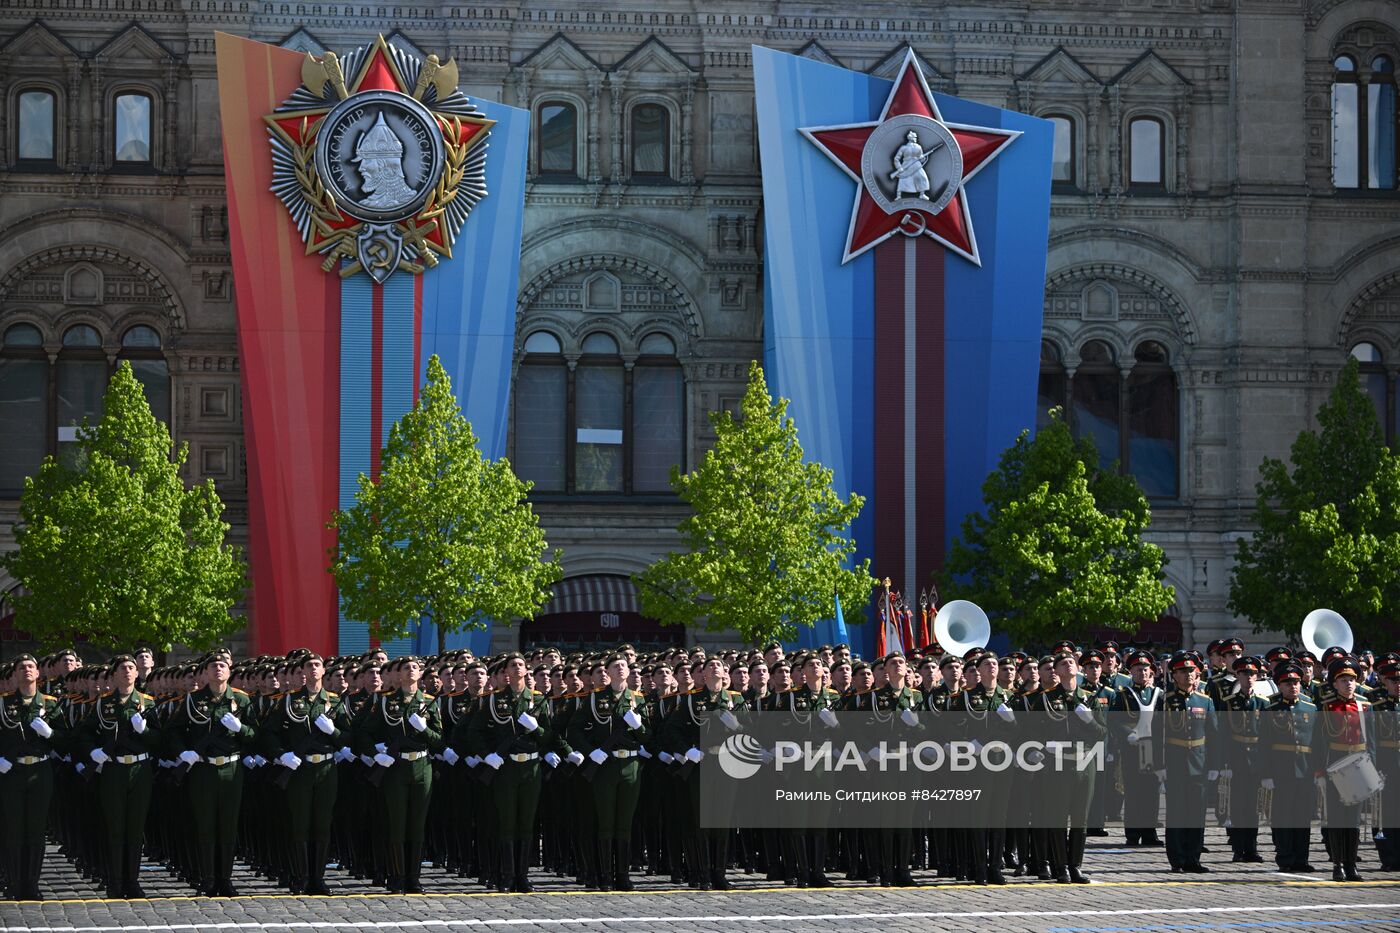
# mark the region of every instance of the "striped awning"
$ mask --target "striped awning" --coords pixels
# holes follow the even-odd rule
[[[632,580],[627,576],[604,575],[590,575],[564,579],[553,587],[553,597],[536,616],[571,613],[601,612],[636,613],[640,612],[636,588]]]

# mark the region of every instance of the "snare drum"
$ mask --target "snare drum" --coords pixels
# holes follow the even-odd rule
[[[1369,755],[1363,751],[1349,755],[1335,762],[1327,768],[1328,776],[1342,804],[1349,806],[1358,805],[1384,787],[1384,780],[1377,770]]]

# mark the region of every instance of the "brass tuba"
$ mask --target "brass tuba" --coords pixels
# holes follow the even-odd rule
[[[952,600],[941,607],[936,614],[933,625],[935,640],[948,652],[957,656],[962,656],[972,649],[985,647],[991,637],[989,617],[978,605],[966,600]]]

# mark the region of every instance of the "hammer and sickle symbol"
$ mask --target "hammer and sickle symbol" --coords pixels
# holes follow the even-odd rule
[[[394,253],[385,242],[375,240],[367,244],[365,250],[367,257],[371,260],[370,264],[372,268],[386,268],[390,266],[394,257]]]
[[[922,235],[927,229],[927,218],[920,212],[911,210],[904,213],[899,222],[898,227],[899,231],[907,236],[914,237]]]

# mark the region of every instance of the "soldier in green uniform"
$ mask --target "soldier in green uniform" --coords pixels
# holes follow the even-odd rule
[[[1088,883],[1088,879],[1081,870],[1094,787],[1098,776],[1093,768],[1081,767],[1074,750],[1080,746],[1091,747],[1105,738],[1107,708],[1091,690],[1074,686],[1078,680],[1078,665],[1072,652],[1064,651],[1055,656],[1056,685],[1043,694],[1043,708],[1047,722],[1057,741],[1067,743],[1063,756],[1064,768],[1042,772],[1056,789],[1051,795],[1064,809],[1068,818],[1068,833],[1057,825],[1049,827],[1048,841],[1052,876],[1057,883]]]
[[[1377,848],[1381,871],[1400,871],[1400,656],[1392,653],[1381,657],[1376,664],[1376,673],[1385,692],[1376,698],[1372,706],[1376,737],[1376,763],[1378,771],[1386,778],[1381,795],[1374,841]]]
[[[1088,707],[1107,721],[1106,715],[1116,695],[1116,690],[1106,683],[1104,675],[1106,657],[1101,649],[1093,648],[1084,651],[1079,660],[1079,664],[1082,669],[1081,688],[1089,697],[1092,702],[1087,703]],[[1112,777],[1118,762],[1113,745],[1108,745],[1105,758],[1105,770],[1093,783],[1093,795],[1088,808],[1087,836],[1102,837],[1109,835],[1104,827],[1106,817],[1108,792],[1114,782]]]
[[[1007,883],[1002,870],[1006,815],[1011,784],[1010,777],[1006,772],[988,772],[982,781],[986,826],[967,831],[966,839],[971,860],[970,869],[972,883],[1000,885]],[[963,738],[984,744],[1005,736],[1012,728],[1000,714],[1011,712],[1009,704],[1012,695],[998,685],[997,678],[1000,666],[997,654],[984,650],[976,659],[975,668],[978,681],[953,699],[952,710],[964,714],[969,728]]]
[[[9,897],[14,900],[41,900],[39,885],[54,777],[50,754],[64,747],[64,725],[56,697],[39,691],[39,667],[33,656],[26,654],[13,659],[11,671],[17,689],[0,698],[0,809],[4,822],[0,835],[3,844]]]
[[[1213,783],[1214,777],[1208,771],[1208,737],[1212,729],[1213,704],[1205,694],[1198,691],[1200,664],[1190,652],[1178,651],[1172,656],[1169,667],[1174,686],[1159,699],[1153,728],[1154,756],[1158,766],[1157,776],[1166,783],[1166,850],[1171,870],[1175,873],[1204,873],[1210,871],[1199,862],[1203,846],[1207,782]]]
[[[1316,747],[1317,707],[1306,694],[1307,676],[1302,665],[1293,660],[1284,660],[1274,670],[1273,677],[1279,692],[1260,715],[1261,786],[1271,797],[1271,833],[1275,851],[1275,861],[1281,871],[1307,873],[1316,871],[1309,862],[1310,828],[1314,802],[1313,774],[1320,754]]]
[[[366,709],[357,725],[356,735],[361,754],[371,757],[376,766],[386,769],[377,794],[383,808],[387,885],[391,893],[422,893],[420,878],[427,815],[432,785],[431,752],[442,743],[441,726],[434,698],[418,689],[423,669],[418,657],[402,657],[391,663],[397,684],[393,690],[379,695],[376,702]]]
[[[69,744],[75,754],[87,757],[98,770],[98,797],[106,826],[106,886],[108,898],[145,898],[145,894],[138,880],[147,818],[154,781],[154,764],[151,758],[161,747],[160,731],[155,722],[155,699],[137,690],[138,666],[131,655],[116,655],[108,667],[113,690],[93,704],[93,712],[82,720]]]
[[[597,820],[599,886],[601,890],[633,890],[630,874],[631,830],[639,793],[640,751],[649,734],[643,715],[645,706],[643,698],[626,687],[630,669],[625,655],[615,654],[607,659],[605,685],[594,691],[571,719],[568,741],[572,750],[587,757],[593,766],[589,774]]]
[[[289,844],[289,886],[293,894],[329,895],[324,876],[339,785],[336,759],[349,740],[338,723],[341,718],[340,697],[323,687],[324,661],[318,654],[302,655],[299,669],[304,685],[281,696],[268,711],[261,729],[266,758],[289,772],[276,778],[285,782],[286,808],[291,822],[278,830],[287,833]]]
[[[891,747],[897,746],[902,736],[907,737],[917,724],[918,695],[907,685],[908,661],[901,652],[892,652],[884,658],[885,683],[869,693],[869,710],[877,720],[886,722],[891,732],[887,739]],[[907,827],[880,829],[877,833],[879,875],[882,886],[911,887],[914,883],[910,867],[912,848],[912,831]]]
[[[247,694],[228,685],[231,670],[228,655],[215,654],[206,658],[198,668],[205,685],[187,695],[183,703],[178,705],[167,730],[167,745],[188,771],[185,783],[194,825],[200,887],[205,896],[237,896],[231,880],[244,777],[241,758],[251,750],[256,731],[241,718],[251,713],[251,699]]]
[[[1143,736],[1144,719],[1150,722],[1162,691],[1155,683],[1154,661],[1150,652],[1138,650],[1128,654],[1129,685],[1119,690],[1110,708],[1112,730],[1116,736],[1123,783],[1123,814],[1125,838],[1127,846],[1159,846],[1163,844],[1156,831],[1161,789],[1154,762],[1150,732]]]
[[[1240,657],[1231,662],[1236,684],[1234,691],[1215,701],[1221,749],[1217,757],[1221,777],[1229,781],[1228,811],[1231,819],[1227,831],[1235,862],[1263,862],[1257,850],[1258,822],[1257,803],[1261,777],[1259,741],[1259,714],[1267,705],[1263,698],[1253,694],[1254,682],[1263,669],[1263,660],[1253,657]]]
[[[527,663],[522,655],[514,651],[496,663],[503,676],[504,686],[482,702],[466,723],[465,732],[453,737],[453,745],[463,748],[493,771],[490,790],[496,816],[499,847],[497,889],[528,893],[532,890],[528,873],[542,778],[541,763],[555,769],[560,765],[559,744],[554,733],[549,700],[543,692],[527,687]]]
[[[765,710],[792,713],[799,723],[811,724],[812,717],[832,716],[840,698],[835,692],[824,686],[825,668],[819,656],[813,655],[802,660],[800,667],[802,682],[800,687],[783,689],[789,683],[788,674],[797,674],[779,660],[773,667],[773,689],[769,694]],[[782,832],[782,855],[786,882],[800,887],[830,887],[832,883],[824,872],[827,844],[826,829],[808,831],[786,830]]]

